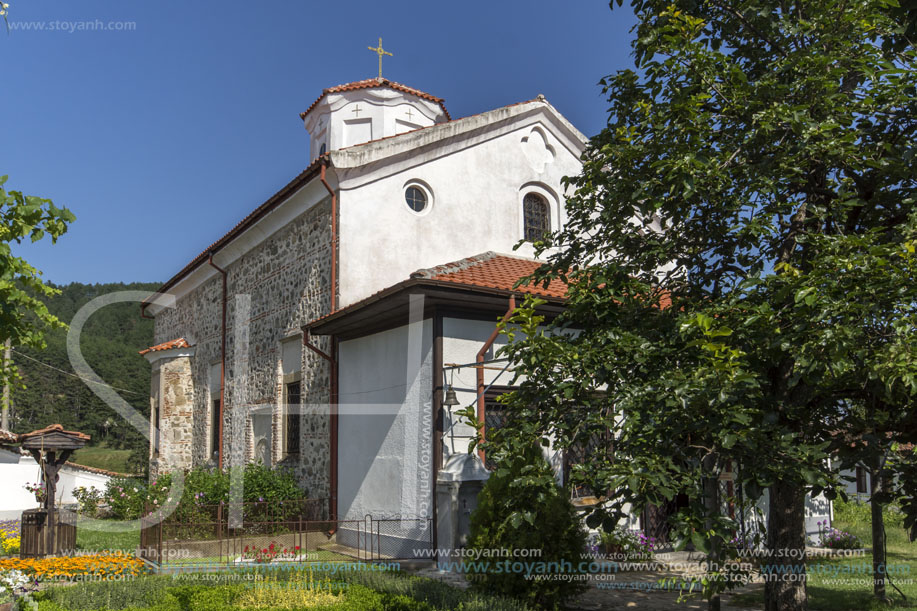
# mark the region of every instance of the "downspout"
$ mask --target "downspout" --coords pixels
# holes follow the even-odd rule
[[[431,479],[432,499],[432,546],[435,555],[434,560],[439,563],[438,548],[438,515],[437,490],[438,474],[442,468],[444,427],[443,408],[443,382],[444,378],[443,363],[443,317],[439,311],[433,311],[433,386],[432,390],[433,434],[433,454]]]
[[[337,449],[338,443],[338,415],[337,411],[338,399],[338,374],[337,351],[337,337],[331,336],[331,356],[310,342],[310,335],[308,327],[303,327],[303,345],[327,361],[330,367],[331,388],[330,393],[330,454],[331,462],[329,472],[330,485],[329,494],[329,518],[333,521],[337,521],[337,481],[338,459]],[[336,524],[332,530],[336,530]]]
[[[331,336],[331,351],[332,355],[328,355],[310,343],[308,329],[304,329],[303,339],[304,345],[329,362],[330,369],[331,385],[329,435],[330,455],[331,462],[329,470],[330,486],[329,510],[331,519],[336,521],[338,510],[337,501],[338,441],[338,388],[337,337]],[[322,158],[320,172],[320,181],[331,196],[331,246],[330,269],[330,297],[329,314],[337,311],[337,269],[338,229],[337,225],[338,207],[337,194],[327,181],[326,175],[329,159],[327,155]]]
[[[142,303],[140,307],[140,314],[141,318],[155,320],[155,317],[148,315],[145,310],[150,304],[148,303]]]
[[[329,313],[334,313],[337,308],[336,292],[337,286],[337,251],[338,247],[337,224],[337,198],[336,193],[331,187],[326,179],[326,170],[328,162],[327,157],[323,158],[320,173],[320,180],[331,196],[331,251],[330,274],[330,309]]]
[[[226,330],[227,308],[227,272],[213,263],[213,251],[208,254],[208,263],[222,275],[222,308],[221,341],[220,380],[220,403],[218,425],[218,436],[219,440],[218,457],[218,469],[222,472],[223,464],[223,431],[225,396],[225,375],[226,353]]]
[[[484,394],[485,390],[484,373],[483,367],[486,353],[491,347],[499,334],[499,324],[491,334],[477,354],[476,359],[477,401],[477,419],[480,424],[479,432],[481,441],[485,440],[485,428],[484,424],[485,414],[485,403]],[[508,309],[502,319],[501,323],[506,323],[512,315],[515,309],[515,300],[514,296],[510,296]],[[478,453],[483,465],[485,462],[485,451],[479,448]]]

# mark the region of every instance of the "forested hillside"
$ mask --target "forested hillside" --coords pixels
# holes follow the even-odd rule
[[[66,351],[67,330],[54,330],[46,333],[47,348],[43,350],[20,348],[13,351],[13,359],[22,376],[25,388],[12,388],[11,428],[14,432],[23,433],[55,423],[90,434],[93,446],[102,446],[114,450],[131,450],[131,459],[126,467],[133,471],[142,470],[146,461],[148,441],[94,394],[87,384],[75,376]],[[90,365],[102,379],[115,388],[124,399],[144,415],[149,415],[149,393],[150,365],[137,352],[151,345],[153,333],[153,320],[140,318],[139,303],[126,302],[109,305],[93,314],[84,327],[80,340],[82,353]],[[62,293],[46,300],[49,311],[68,324],[77,311],[92,299],[102,294],[124,290],[156,290],[160,283],[102,284],[92,285],[74,283],[58,287]]]

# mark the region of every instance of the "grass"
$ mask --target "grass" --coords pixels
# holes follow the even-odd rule
[[[112,550],[120,550],[133,553],[140,543],[140,535],[139,530],[135,530],[120,532],[112,532],[93,530],[83,527],[82,529],[78,524],[76,547],[79,550],[91,551]]]
[[[910,543],[903,527],[903,515],[892,509],[886,509],[884,521],[887,541],[887,564],[890,572],[902,571],[891,575],[892,579],[907,597],[907,604],[890,584],[886,583],[887,596],[892,600],[892,605],[884,604],[873,597],[872,590],[872,554],[868,552],[862,557],[834,559],[818,559],[807,564],[809,609],[815,611],[900,611],[917,608],[917,543]],[[834,527],[855,534],[865,548],[872,548],[870,507],[868,503],[844,502],[836,501]],[[734,596],[734,604],[762,604],[763,594],[758,592]]]
[[[127,461],[131,453],[130,449],[115,449],[109,448],[103,443],[98,445],[82,448],[75,451],[70,459],[71,462],[81,465],[91,467],[122,473],[128,473]]]

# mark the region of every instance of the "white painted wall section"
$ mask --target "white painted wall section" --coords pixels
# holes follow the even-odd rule
[[[361,519],[368,514],[375,518],[398,517],[430,517],[432,513],[432,459],[433,455],[432,408],[432,321],[428,319],[410,326],[401,327],[341,343],[339,347],[339,410],[338,513],[342,520]]]
[[[342,308],[408,277],[412,272],[489,251],[532,257],[535,252],[528,243],[515,252],[513,248],[523,237],[523,196],[535,191],[549,203],[552,229],[557,229],[566,222],[562,178],[581,172],[580,151],[535,104],[532,111],[501,123],[483,123],[480,128],[423,144],[429,133],[456,129],[454,122],[376,143],[338,152],[332,159],[340,188],[340,291]],[[405,203],[405,189],[418,183],[428,193],[427,207],[417,213]],[[402,139],[410,140],[417,146],[401,151]],[[359,164],[348,170],[347,163]]]

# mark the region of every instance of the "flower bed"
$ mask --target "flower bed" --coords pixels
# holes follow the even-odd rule
[[[818,522],[821,546],[831,549],[840,550],[848,550],[857,549],[862,547],[858,538],[851,533],[828,526],[828,520]]]
[[[257,546],[245,546],[242,556],[237,562],[243,562],[268,563],[278,561],[300,561],[306,557],[300,553],[300,546],[296,545],[291,549],[284,547],[282,548],[273,541],[265,548],[260,548]]]
[[[636,559],[649,560],[654,557],[657,542],[655,538],[646,536],[643,531],[620,528],[610,532],[602,531],[598,535],[601,543],[601,549],[607,557],[625,560],[631,560]]]
[[[0,554],[5,555],[14,555],[19,553],[20,545],[20,520],[8,520],[0,522]]]
[[[99,553],[79,556],[36,558],[10,558],[0,559],[0,571],[14,570],[21,571],[27,575],[43,580],[54,579],[58,580],[87,575],[102,579],[121,578],[140,575],[146,573],[146,565],[137,557],[120,553]]]

